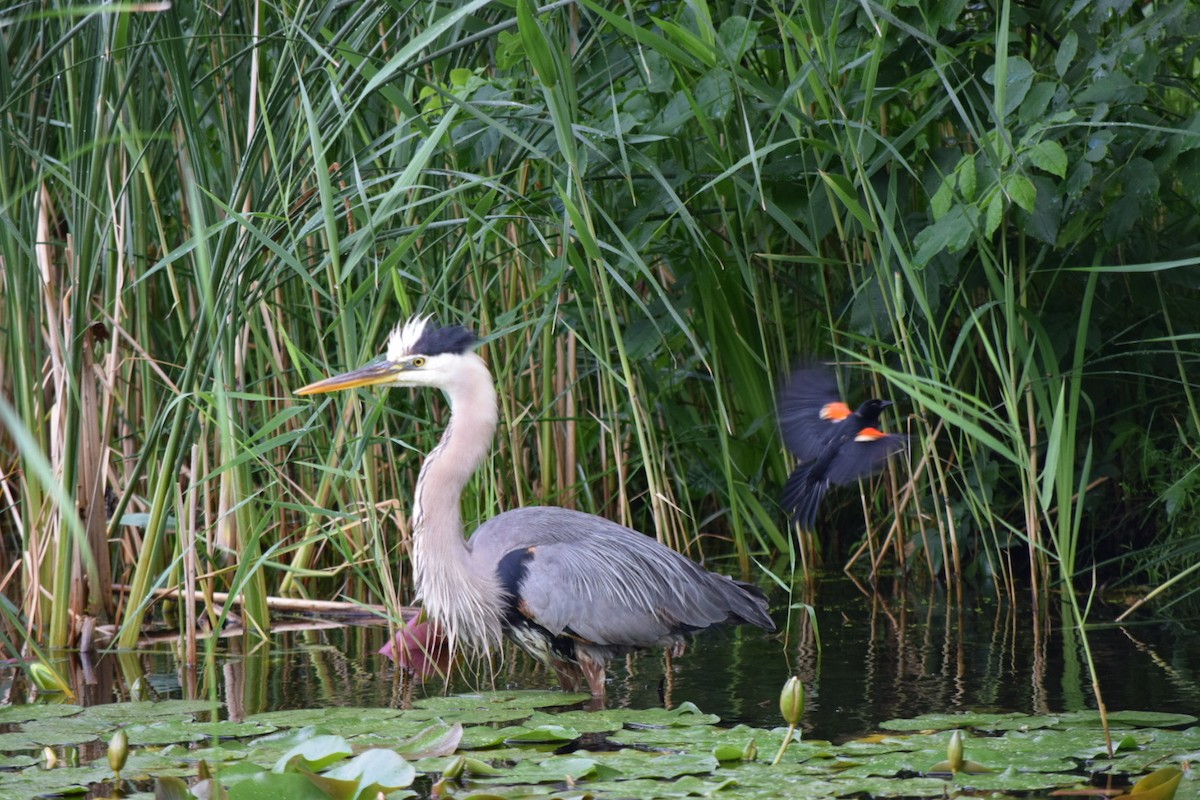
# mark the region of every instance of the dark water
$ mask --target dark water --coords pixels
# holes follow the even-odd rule
[[[834,740],[874,730],[884,720],[930,712],[981,710],[1050,713],[1096,708],[1079,636],[1061,625],[1056,606],[1043,615],[984,596],[958,607],[943,595],[911,592],[871,596],[844,581],[824,584],[813,602],[815,627],[805,611],[795,612],[788,630],[773,638],[748,628],[703,635],[668,666],[662,653],[646,653],[610,667],[609,705],[637,707],[673,706],[688,701],[728,722],[778,726],[778,693],[790,673],[799,674],[807,687],[806,735]],[[375,651],[386,641],[384,628],[354,626],[286,633],[248,653],[227,639],[197,672],[180,671],[171,651],[136,656],[161,696],[214,696],[226,702],[235,716],[265,710],[353,705],[401,706],[413,697],[447,690],[440,679],[416,687]],[[1196,627],[1162,621],[1123,626],[1097,625],[1088,634],[1107,708],[1200,713],[1200,633]],[[496,672],[495,687],[551,688],[555,680],[522,654],[512,651]],[[450,689],[489,688],[486,680],[457,678]],[[1092,615],[1103,622],[1104,608]]]

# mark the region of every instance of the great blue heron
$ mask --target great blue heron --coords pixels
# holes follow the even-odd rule
[[[762,590],[708,571],[652,538],[598,516],[558,507],[528,507],[507,511],[485,522],[465,541],[460,505],[463,488],[489,451],[498,421],[497,397],[492,377],[483,359],[471,351],[476,336],[460,326],[439,327],[418,316],[393,330],[384,356],[360,368],[301,388],[298,395],[375,385],[441,388],[449,400],[452,415],[438,445],[427,455],[419,473],[413,500],[413,569],[417,597],[453,647],[461,645],[478,654],[498,647],[504,632],[532,656],[553,668],[564,690],[575,691],[584,677],[594,698],[604,698],[606,666],[613,657],[638,649],[682,644],[685,635],[717,625],[747,623],[774,631]]]
[[[813,365],[797,369],[781,393],[779,401],[779,424],[784,441],[800,461],[784,485],[783,505],[803,529],[811,530],[815,523],[819,506],[831,484],[844,485],[881,469],[888,456],[907,447],[907,436],[885,433],[878,428],[880,413],[892,402],[870,398],[853,411],[840,398],[835,375],[825,367]]]

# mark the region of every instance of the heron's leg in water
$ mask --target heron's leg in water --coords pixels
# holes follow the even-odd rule
[[[555,659],[551,663],[562,689],[567,692],[574,692],[578,691],[583,674],[578,665],[566,661]]]
[[[594,699],[603,700],[606,694],[606,665],[604,661],[595,659],[585,652],[577,652],[577,658],[581,669],[586,679],[591,694]]]

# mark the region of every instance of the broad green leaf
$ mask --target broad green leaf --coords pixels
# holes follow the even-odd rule
[[[912,262],[915,267],[923,267],[935,256],[944,250],[953,252],[961,249],[969,242],[972,234],[972,227],[970,221],[961,205],[954,205],[946,215],[921,231],[914,240],[917,250],[912,257]]]
[[[1076,30],[1070,30],[1063,38],[1059,46],[1055,59],[1055,69],[1058,76],[1063,77],[1074,62],[1079,45],[1079,38]]]
[[[294,761],[298,760],[313,770],[321,770],[351,755],[353,751],[350,745],[343,737],[334,735],[320,735],[299,743],[279,757],[272,770],[277,773],[285,771]]]
[[[82,713],[85,709],[80,706],[68,704],[40,704],[20,704],[0,706],[0,724],[10,724],[72,716]]]
[[[571,741],[579,738],[579,732],[560,725],[543,725],[533,728],[525,727],[504,738],[504,742],[509,743],[527,742],[532,743],[543,743]]]
[[[955,176],[944,178],[938,188],[930,200],[930,207],[934,220],[938,220],[947,213],[954,200],[953,184],[955,183]]]
[[[394,790],[411,786],[416,774],[414,767],[400,755],[392,751],[380,749],[371,749],[359,754],[350,760],[324,773],[323,777],[331,779],[358,783],[359,790],[355,797],[366,797],[373,798],[379,793],[386,794]]]
[[[1066,152],[1058,142],[1050,140],[1044,140],[1039,142],[1027,151],[1026,155],[1036,167],[1061,178],[1065,178],[1068,165],[1068,160]]]
[[[995,191],[991,195],[987,203],[986,210],[986,219],[984,229],[985,236],[991,237],[999,227],[1003,219],[1004,203],[1004,196],[1000,191]]]
[[[464,730],[462,723],[457,722],[452,725],[447,725],[443,723],[427,727],[395,747],[397,751],[407,758],[413,759],[446,755],[454,753],[462,739]]]
[[[596,772],[598,764],[597,759],[576,753],[539,760],[526,760],[500,771],[498,776],[494,779],[480,777],[481,782],[534,784],[545,783],[577,783]]]
[[[1183,773],[1180,769],[1173,767],[1163,767],[1137,781],[1127,794],[1122,796],[1117,800],[1172,800],[1183,777]]]
[[[1005,179],[1003,184],[1006,192],[1013,202],[1025,211],[1032,213],[1036,205],[1036,190],[1033,184],[1026,176],[1019,174],[1012,174]]]
[[[958,178],[958,189],[964,200],[970,202],[975,199],[977,187],[977,170],[974,154],[967,154],[960,161],[956,169],[956,174]]]
[[[304,775],[294,772],[278,773],[265,770],[246,776],[230,786],[228,793],[228,800],[280,800],[284,798],[291,800],[330,800],[331,795]],[[226,772],[221,773],[222,782],[226,779]]]
[[[1022,56],[1010,56],[1007,60],[1007,69],[1004,116],[1008,116],[1020,106],[1026,95],[1036,74],[1032,64]],[[984,74],[984,79],[990,83],[995,84],[995,67],[989,67]]]
[[[529,709],[573,706],[590,699],[590,695],[565,693],[560,691],[535,691],[515,690],[505,691],[484,692],[438,697],[431,697],[415,700],[413,704],[415,708],[426,709],[440,713],[463,710],[489,710],[498,708]]]

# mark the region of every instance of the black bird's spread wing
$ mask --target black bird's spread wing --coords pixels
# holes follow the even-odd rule
[[[840,447],[830,463],[825,475],[829,482],[840,485],[852,482],[859,478],[873,474],[881,469],[889,456],[906,448],[907,444],[907,437],[899,434],[887,434],[871,426],[859,431],[853,439]]]
[[[823,365],[809,364],[796,369],[779,395],[779,426],[785,445],[802,461],[817,458],[826,447],[840,432],[838,423],[850,416],[852,410],[840,399],[835,375]]]
[[[831,486],[846,484],[877,472],[891,455],[906,448],[907,436],[886,433],[876,427],[880,410],[891,403],[870,399],[853,412],[840,398],[834,373],[822,365],[810,361],[795,370],[779,396],[779,427],[785,443],[800,461],[783,487],[782,503],[799,525],[806,530],[812,530],[823,498]]]

